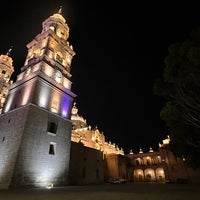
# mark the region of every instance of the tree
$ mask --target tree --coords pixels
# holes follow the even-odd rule
[[[175,43],[170,45],[168,49],[169,53],[164,62],[165,67],[164,69],[163,76],[157,79],[154,84],[154,94],[160,96],[164,98],[166,102],[160,113],[160,116],[165,122],[170,131],[170,147],[175,156],[183,157],[188,165],[194,168],[200,168],[200,99],[200,27],[192,31],[189,38],[181,43]]]

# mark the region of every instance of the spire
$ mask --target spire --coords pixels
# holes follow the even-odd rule
[[[62,6],[60,6],[58,13],[59,14],[63,15],[62,14]]]
[[[57,12],[50,17],[52,17],[60,20],[64,23],[67,21],[65,19],[62,15],[62,7],[61,5],[58,11],[59,12]],[[68,28],[68,27],[67,26],[67,28]]]
[[[10,56],[10,54],[12,50],[13,46],[12,48],[12,45],[6,54],[8,56]]]

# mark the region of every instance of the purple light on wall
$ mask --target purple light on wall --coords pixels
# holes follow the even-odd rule
[[[70,106],[70,102],[69,98],[67,98],[66,96],[62,98],[61,107],[61,113],[62,117],[67,118],[71,117],[70,116],[70,111],[71,113]]]

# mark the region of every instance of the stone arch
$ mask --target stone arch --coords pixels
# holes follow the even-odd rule
[[[135,159],[135,165],[138,166],[142,165],[143,164],[143,160],[142,159],[138,157],[138,158]]]
[[[158,182],[164,182],[165,180],[165,176],[164,169],[162,168],[157,168],[155,171],[156,174],[156,178]]]
[[[149,182],[153,182],[156,181],[156,178],[154,170],[152,168],[148,168],[144,170],[144,173],[145,181]]]
[[[140,182],[144,181],[144,173],[142,169],[135,169],[134,172],[134,178],[135,182]]]
[[[152,165],[153,163],[153,161],[151,157],[149,156],[145,156],[147,157],[143,157],[144,163],[146,165]]]
[[[162,163],[161,158],[161,157],[162,156],[158,155],[153,158],[155,163],[155,164],[159,164]]]

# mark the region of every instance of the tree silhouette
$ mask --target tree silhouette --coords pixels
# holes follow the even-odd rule
[[[200,28],[198,28],[191,31],[190,38],[181,43],[175,43],[170,45],[168,49],[169,53],[164,62],[165,66],[163,76],[157,79],[154,84],[154,94],[163,97],[166,101],[165,105],[160,112],[160,116],[165,122],[170,131],[170,147],[175,156],[184,157],[184,159],[188,165],[194,168],[200,167],[200,98]]]

